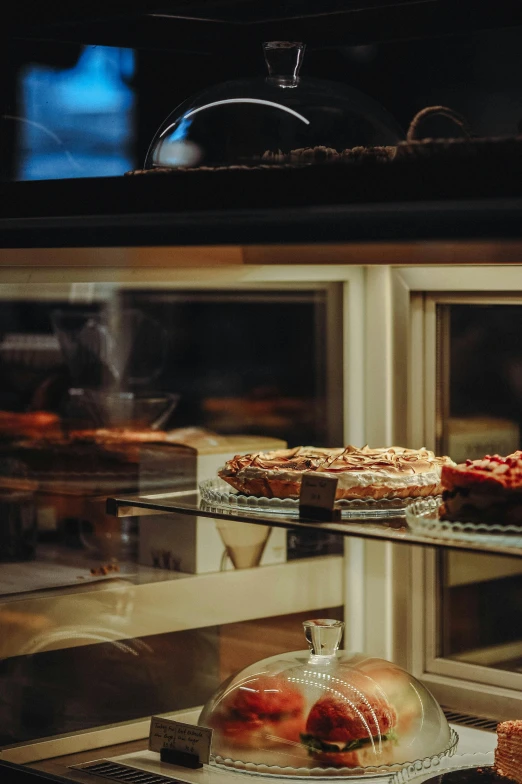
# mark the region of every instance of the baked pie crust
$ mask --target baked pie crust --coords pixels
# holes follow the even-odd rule
[[[279,498],[299,498],[301,481],[304,472],[314,472],[338,478],[336,499],[354,500],[361,499],[414,498],[439,494],[442,490],[440,482],[441,469],[443,465],[454,465],[449,457],[436,457],[433,452],[424,448],[417,450],[400,447],[377,448],[348,446],[344,448],[330,448],[300,447],[234,456],[218,473],[220,477],[241,493],[258,497]]]

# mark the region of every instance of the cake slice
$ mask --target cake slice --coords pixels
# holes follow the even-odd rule
[[[487,455],[481,460],[467,460],[464,464],[443,466],[441,476],[443,502],[440,511],[440,520],[506,525],[522,525],[522,451],[518,451],[508,456]]]
[[[500,722],[497,728],[497,746],[495,752],[495,770],[501,776],[510,779],[518,784],[522,784],[522,720]]]
[[[497,727],[497,745],[495,752],[493,766],[482,766],[456,769],[441,773],[427,780],[424,784],[522,784],[522,720],[501,722]],[[457,760],[456,756],[449,764],[455,764]]]

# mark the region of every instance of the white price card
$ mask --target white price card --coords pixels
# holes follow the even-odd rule
[[[312,517],[323,520],[334,520],[340,518],[340,510],[334,508],[338,479],[334,477],[326,476],[315,473],[307,473],[305,472],[302,477],[299,503],[300,507],[300,516],[309,518]]]
[[[174,720],[157,717],[151,717],[151,723],[149,741],[149,750],[159,752],[164,748],[172,749],[181,752],[196,755],[201,763],[208,764],[210,760],[210,754],[213,730],[209,728],[178,722]]]

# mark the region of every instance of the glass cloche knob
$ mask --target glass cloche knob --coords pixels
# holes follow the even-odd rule
[[[313,656],[330,657],[334,656],[339,648],[345,623],[341,621],[329,619],[317,619],[303,622],[305,636],[310,650]]]
[[[263,43],[263,47],[265,60],[269,73],[268,80],[282,87],[296,87],[299,82],[299,71],[301,67],[305,49],[305,45],[300,42],[273,41]]]

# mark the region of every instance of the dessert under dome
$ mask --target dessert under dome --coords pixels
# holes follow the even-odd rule
[[[358,775],[399,770],[408,763],[423,759],[423,770],[455,751],[457,739],[435,698],[418,680],[393,663],[361,654],[338,650],[344,624],[338,620],[320,619],[304,622],[304,629],[309,651],[289,653],[265,659],[243,670],[225,681],[203,709],[198,724],[213,728],[212,759],[215,764],[252,772],[301,776]]]
[[[325,159],[337,152],[349,157],[353,150],[380,150],[383,156],[403,138],[403,132],[390,114],[371,98],[341,83],[305,78],[299,76],[305,45],[297,42],[273,41],[262,44],[268,71],[267,77],[229,81],[209,88],[184,101],[164,121],[152,141],[145,162],[145,169],[162,168],[166,169],[266,165],[285,163],[307,163]]]

